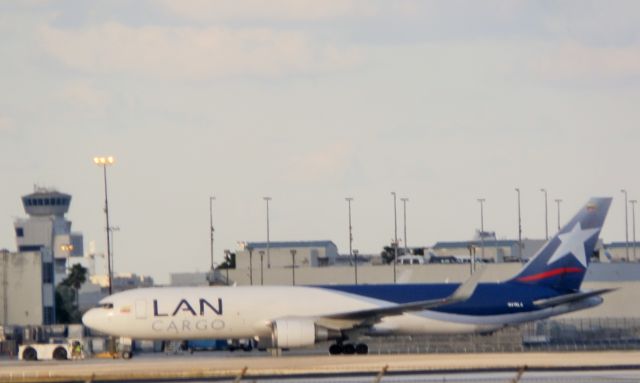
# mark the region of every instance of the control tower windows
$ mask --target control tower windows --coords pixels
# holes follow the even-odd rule
[[[43,276],[43,283],[53,283],[54,281],[54,270],[53,263],[49,262],[43,262],[43,270],[42,268]]]

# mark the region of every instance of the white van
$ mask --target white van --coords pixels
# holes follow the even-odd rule
[[[405,265],[414,265],[423,264],[427,263],[424,256],[414,255],[403,255],[398,257],[397,262],[398,264]]]

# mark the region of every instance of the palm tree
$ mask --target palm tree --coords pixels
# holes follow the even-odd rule
[[[65,280],[63,280],[62,284],[67,286],[73,288],[75,292],[76,304],[76,309],[79,309],[79,290],[82,285],[86,282],[88,270],[80,264],[74,264],[71,268],[69,274]]]

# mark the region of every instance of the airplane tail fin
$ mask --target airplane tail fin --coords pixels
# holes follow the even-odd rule
[[[554,237],[549,240],[511,281],[530,284],[538,284],[548,286],[560,291],[578,291],[587,269],[591,257],[594,251],[599,235],[612,200],[611,198],[591,198],[587,203]]]

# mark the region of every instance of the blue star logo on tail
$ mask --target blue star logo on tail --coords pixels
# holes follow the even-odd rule
[[[566,225],[566,226],[545,244],[527,264],[520,273],[513,278],[514,281],[541,285],[564,291],[578,291],[587,270],[591,256],[595,249],[597,237],[602,227],[611,202],[611,198],[591,198]]]
[[[585,252],[585,242],[595,235],[599,232],[599,228],[589,229],[582,229],[579,221],[571,231],[558,235],[558,238],[561,242],[547,262],[548,265],[570,254],[572,254],[586,269],[587,265],[587,256]]]

